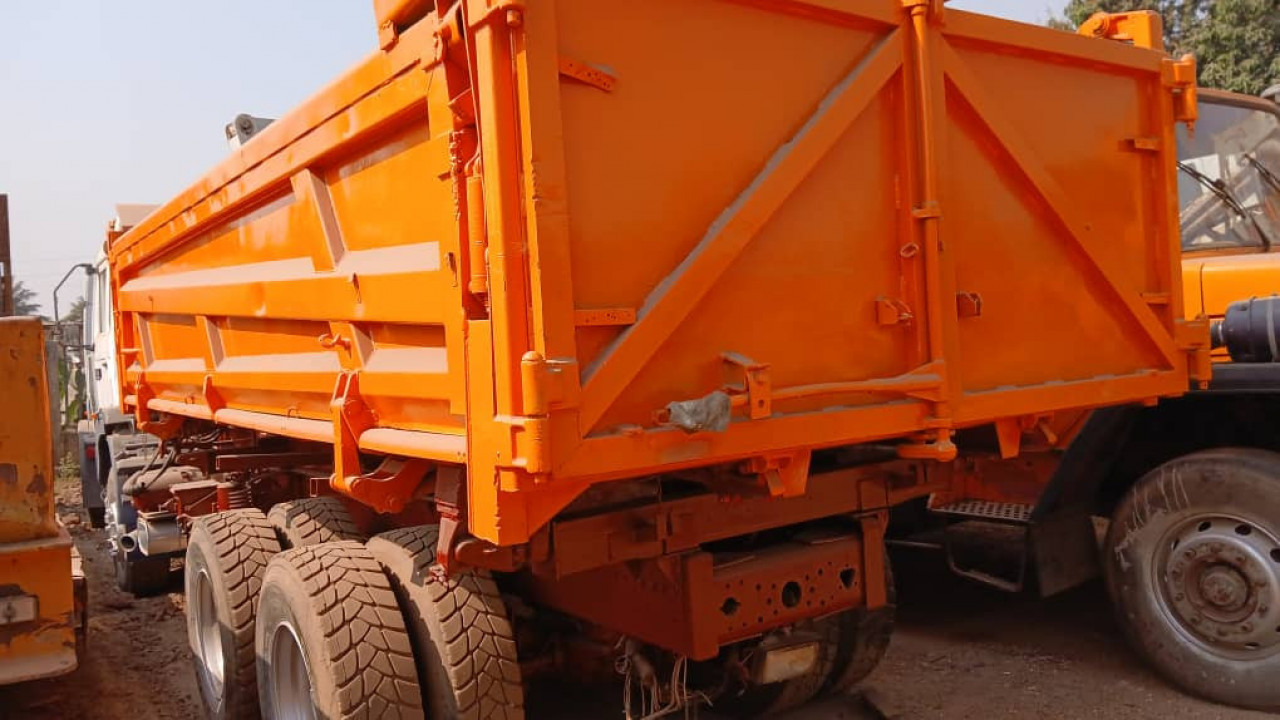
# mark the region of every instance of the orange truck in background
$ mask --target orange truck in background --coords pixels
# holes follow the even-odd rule
[[[83,573],[69,533],[56,519],[54,494],[55,472],[49,394],[50,368],[41,318],[0,317],[0,456],[0,686],[66,674],[76,669],[86,627],[87,592]]]
[[[1200,95],[1200,117],[1195,134],[1179,129],[1180,158],[1185,169],[1178,184],[1183,221],[1184,290],[1187,316],[1204,315],[1216,320],[1225,317],[1227,305],[1245,298],[1270,296],[1280,291],[1280,104],[1273,97],[1259,98],[1201,88]]]
[[[952,488],[895,510],[890,543],[944,549],[953,572],[1013,592],[1029,586],[1046,595],[1060,592],[1103,572],[1116,609],[1118,622],[1136,648],[1167,677],[1190,691],[1217,701],[1270,709],[1280,708],[1280,692],[1273,681],[1280,668],[1280,446],[1274,419],[1280,414],[1280,353],[1277,349],[1280,278],[1280,114],[1275,91],[1260,99],[1200,88],[1195,128],[1178,127],[1178,177],[1185,315],[1214,322],[1212,381],[1183,397],[1150,406],[1132,405],[1057,415],[1022,440],[1020,463],[1004,461],[1003,445],[989,438],[987,457],[973,451],[966,460],[939,469],[954,478]],[[1126,31],[1135,15],[1098,16],[1081,30],[1132,42],[1160,42],[1160,31]],[[1090,518],[1111,520],[1099,555]],[[992,537],[1008,538],[1001,552],[991,553]]]
[[[354,716],[373,707],[384,717],[522,717],[524,676],[571,666],[625,670],[635,716],[659,716],[701,698],[738,717],[769,714],[854,685],[876,665],[888,642],[894,604],[883,540],[892,507],[947,496],[967,508],[970,470],[981,465],[999,490],[1051,429],[1096,407],[1156,403],[1209,380],[1209,325],[1183,317],[1176,126],[1196,120],[1195,65],[1137,43],[1105,42],[945,8],[941,0],[641,1],[377,0],[380,49],[297,109],[257,132],[196,184],[108,243],[120,402],[160,447],[108,472],[108,497],[125,498],[136,521],[119,546],[148,559],[184,553],[190,645],[210,717]],[[1158,19],[1148,13],[1098,32],[1110,38],[1159,37]],[[1054,516],[1061,537],[1077,542],[1088,516]]]

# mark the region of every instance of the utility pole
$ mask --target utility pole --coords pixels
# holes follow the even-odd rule
[[[0,317],[13,316],[15,312],[14,284],[11,257],[8,203],[8,196],[0,193]]]

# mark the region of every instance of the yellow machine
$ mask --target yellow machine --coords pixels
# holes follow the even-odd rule
[[[48,369],[43,328],[40,318],[0,318],[0,685],[48,677],[70,672],[77,667],[78,644],[85,626],[85,581],[70,537],[55,517],[54,492],[55,471],[50,413]]]

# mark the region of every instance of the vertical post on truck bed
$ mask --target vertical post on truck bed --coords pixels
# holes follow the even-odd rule
[[[0,193],[0,317],[11,316],[15,314],[14,282],[12,272],[8,204],[8,196]]]

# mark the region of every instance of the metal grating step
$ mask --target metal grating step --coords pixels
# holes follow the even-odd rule
[[[974,519],[1015,523],[1030,523],[1033,506],[1029,504],[1012,503],[977,500],[962,500],[945,506],[933,508],[933,512],[944,515]]]

